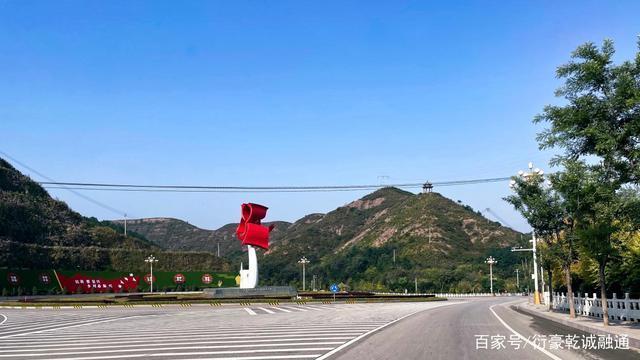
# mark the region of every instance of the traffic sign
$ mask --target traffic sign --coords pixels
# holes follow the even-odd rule
[[[337,284],[332,284],[330,287],[330,291],[334,293],[338,292],[339,290],[339,288]]]

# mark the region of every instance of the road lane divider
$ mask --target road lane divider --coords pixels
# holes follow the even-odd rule
[[[499,316],[497,314],[493,309],[497,304],[495,304],[489,307],[490,312],[497,318],[502,325],[514,334],[537,350],[543,353],[552,359],[557,360],[562,360],[561,358],[553,354],[547,350],[531,341],[526,337],[516,331],[512,328]]]

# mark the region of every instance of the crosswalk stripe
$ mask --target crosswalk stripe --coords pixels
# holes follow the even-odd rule
[[[257,315],[254,311],[249,308],[244,308],[245,311],[251,315]]]
[[[156,341],[163,346],[174,346],[181,345],[183,346],[191,344],[195,345],[216,344],[244,344],[271,343],[275,346],[283,345],[282,342],[303,341],[328,341],[343,340],[338,342],[341,343],[362,333],[355,333],[348,336],[343,336],[321,337],[314,336],[310,338],[297,338],[290,336],[285,338],[267,339],[257,339],[233,341],[217,341],[196,340],[189,342],[182,341],[176,342]],[[62,350],[83,350],[87,348],[88,343],[76,343],[70,346],[68,345],[36,345],[28,347],[22,346],[15,348],[7,348],[0,350],[0,354],[11,353],[51,351],[61,350],[59,348],[63,348]],[[153,344],[156,342],[144,341],[134,344],[130,343],[124,344],[121,342],[112,342],[108,343],[92,344],[92,349],[108,349],[113,348],[117,349],[138,347]],[[153,349],[161,349],[155,347]]]
[[[112,318],[104,320],[94,321],[77,324],[65,325],[57,327],[53,327],[42,329],[38,329],[30,331],[24,332],[13,333],[6,335],[0,336],[0,339],[9,338],[9,337],[29,335],[48,331],[59,330],[64,328],[68,328],[82,326],[90,325],[109,322],[142,316],[143,315],[136,315],[132,316],[122,317],[116,318]]]
[[[41,323],[37,323],[37,325],[32,325],[24,326],[20,324],[14,324],[13,326],[7,327],[3,326],[3,336],[14,330],[16,330],[12,332],[23,332],[29,330],[39,330],[54,327],[59,327],[67,325],[71,325],[86,321],[102,320],[106,319],[103,317],[94,317],[90,318],[77,320],[70,320],[62,322],[58,321],[50,321]],[[109,318],[114,318],[113,316]]]
[[[130,354],[98,356],[81,357],[77,357],[55,358],[58,360],[98,360],[147,357],[170,357],[174,359],[184,356],[218,355],[235,354],[267,353],[284,352],[291,352],[298,351],[296,352],[327,351],[334,348],[329,347],[313,347],[309,348],[293,348],[273,349],[243,350],[219,351],[197,352],[160,353]],[[282,358],[281,356],[272,358]]]
[[[46,353],[35,353],[33,352],[25,354],[0,354],[0,357],[36,357],[47,356],[74,355],[97,354],[132,352],[165,351],[186,350],[223,349],[261,348],[279,346],[286,346],[290,347],[316,345],[339,345],[344,343],[344,341],[321,341],[319,342],[307,342],[289,343],[267,344],[248,344],[226,345],[209,345],[205,346],[201,345],[191,346],[161,347],[163,346],[143,347],[128,349],[98,350],[92,350],[86,351],[86,348],[80,348],[85,351],[74,351],[54,352],[50,351],[55,349],[41,349]],[[272,351],[275,349],[260,349],[251,352]],[[250,350],[238,350],[236,351],[246,352]],[[294,352],[299,348],[293,348]]]
[[[279,307],[272,307],[270,308],[275,309],[283,312],[290,313],[291,313],[291,310],[289,310]]]
[[[360,306],[372,310],[369,304],[323,304],[311,302],[297,304],[290,302],[269,304],[265,303],[225,306],[212,312],[210,305],[185,309],[167,306],[162,309],[112,308],[107,312],[102,309],[65,310],[61,311],[33,310],[13,310],[1,311],[9,318],[0,328],[0,359],[69,360],[91,360],[160,359],[186,360],[190,359],[241,360],[309,359],[320,358],[378,328],[396,318],[398,313],[414,311],[423,306],[411,305],[399,305],[395,308],[380,307],[381,311],[359,311]],[[342,320],[340,315],[352,311],[347,319]],[[336,310],[335,319],[327,317]],[[300,322],[301,316],[309,320]]]
[[[271,314],[275,314],[275,312],[271,310],[267,309],[263,307],[256,307],[259,309],[267,313]]]
[[[257,337],[262,335],[281,334],[279,335],[294,334],[298,334],[301,328],[279,329],[266,328],[253,330],[250,329],[234,331],[230,330],[186,333],[175,333],[159,331],[153,334],[104,334],[89,331],[84,334],[72,334],[62,333],[56,336],[43,336],[39,338],[39,343],[46,342],[64,343],[68,342],[89,340],[94,338],[102,341],[111,340],[129,340],[133,336],[146,339],[173,337],[204,336],[248,336]],[[341,326],[337,325],[334,327],[329,326],[325,328],[305,328],[305,331],[311,333],[353,332],[360,331],[365,331],[380,324],[372,324],[368,326]],[[1,340],[2,342],[17,343],[32,343],[32,339],[20,339],[13,338]]]
[[[302,308],[290,306],[280,306],[283,308],[291,309],[296,311],[307,312],[308,310]]]

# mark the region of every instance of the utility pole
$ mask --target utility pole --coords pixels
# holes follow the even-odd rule
[[[540,279],[542,288],[540,294],[541,298],[541,302],[542,302],[547,299],[544,298],[545,286],[544,274],[544,270],[542,266],[540,266]]]
[[[125,212],[124,217],[124,235],[126,238],[127,234],[127,215]]]
[[[417,294],[418,292],[417,277],[414,277],[414,281],[415,289],[414,293]]]
[[[312,287],[313,291],[317,291],[317,275],[314,274],[313,277],[312,283],[313,281]]]
[[[491,256],[486,259],[485,263],[488,263],[490,266],[490,284],[491,292],[492,296],[494,294],[493,289],[493,280],[492,269],[492,265],[496,264],[498,262]]]
[[[537,257],[537,241],[535,229],[532,232],[532,240],[529,241],[532,242],[532,249],[512,248],[511,252],[512,251],[532,251],[533,255],[533,266],[534,274],[533,272],[534,284],[534,304],[540,304],[540,294],[538,286],[538,280]],[[518,175],[525,180],[527,180],[533,176],[543,176],[544,171],[538,168],[534,168],[533,163],[529,162],[528,166],[529,170],[528,172],[518,171]],[[509,188],[514,188],[518,185],[515,180],[511,180],[509,184]]]
[[[517,269],[514,271],[516,271],[517,279],[517,287],[518,291],[520,291],[519,280],[519,269],[515,268]]]
[[[217,257],[220,257],[220,248],[219,244],[220,245],[218,241],[217,246]]]
[[[396,251],[397,250],[393,249],[393,262],[394,266],[396,262]]]
[[[307,258],[303,256],[298,262],[300,264],[302,264],[303,272],[303,291],[306,291],[306,268],[306,264],[310,263],[310,262]]]

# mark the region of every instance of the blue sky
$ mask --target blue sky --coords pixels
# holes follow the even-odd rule
[[[640,1],[512,2],[346,2],[134,1],[84,2],[0,1],[0,149],[53,179],[61,181],[207,185],[328,185],[377,183],[379,175],[389,176],[388,183],[450,180],[510,176],[531,161],[546,169],[551,153],[538,151],[534,136],[541,128],[530,121],[547,104],[557,102],[552,93],[559,84],[553,72],[581,42],[615,40],[618,61],[633,57],[640,28]],[[238,220],[240,202],[262,202],[271,208],[268,218],[292,221],[308,213],[329,211],[365,194],[361,192],[290,194],[188,194],[85,192],[89,196],[136,217],[166,216],[180,218],[209,229]],[[525,222],[500,199],[509,193],[506,183],[436,189],[445,195],[480,209],[490,208],[517,229],[528,230]],[[50,192],[85,215],[108,219],[121,217],[64,190]]]

